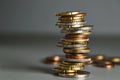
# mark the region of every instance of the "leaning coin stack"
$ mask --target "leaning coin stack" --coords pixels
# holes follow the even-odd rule
[[[58,42],[57,46],[62,47],[63,47],[63,52],[65,53],[65,57],[62,58],[63,62],[60,63],[59,67],[53,69],[54,72],[61,76],[68,77],[84,77],[84,78],[88,76],[90,73],[86,71],[83,71],[85,67],[85,64],[91,61],[91,57],[90,59],[87,55],[88,52],[89,54],[90,50],[87,46],[87,45],[89,41],[88,35],[92,34],[91,29],[92,31],[92,25],[86,25],[86,22],[84,18],[86,15],[87,14],[80,11],[67,11],[69,12],[64,12],[56,14],[57,17],[58,15],[58,22],[56,24],[60,29],[61,27],[61,33],[64,33],[65,35],[66,36],[62,38],[60,42]]]

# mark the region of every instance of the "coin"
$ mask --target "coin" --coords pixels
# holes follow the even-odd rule
[[[60,57],[61,56],[54,55],[56,56],[51,56],[47,57],[44,61],[45,64],[59,64],[61,60]]]
[[[111,61],[116,64],[120,64],[120,57],[113,57],[112,56]]]
[[[108,69],[112,69],[114,66],[114,65],[111,61],[103,60],[104,61],[100,61],[96,63],[96,66],[99,67]]]
[[[85,22],[69,22],[65,23],[59,22],[55,25],[60,26],[70,26],[81,25],[85,25],[87,23]]]
[[[64,67],[68,68],[66,67],[71,68],[80,67],[84,67],[85,64],[81,62],[80,61],[81,64],[73,62],[72,62],[69,64],[62,63],[61,62],[60,67]]]
[[[75,54],[66,54],[66,58],[77,59],[85,59],[89,57],[84,53],[77,53]]]
[[[79,44],[83,45],[87,45],[88,43],[88,41],[69,41],[65,40],[67,41],[61,40],[63,42],[59,42],[60,44],[67,45]]]
[[[73,31],[65,30],[65,29],[60,31],[63,33],[68,34],[76,34],[85,35],[89,35],[93,33],[91,31],[83,30]]]
[[[83,16],[77,17],[78,16],[71,17],[73,16],[69,17],[71,16],[68,17],[62,16],[57,19],[61,22],[81,22],[85,21]]]
[[[90,49],[88,48],[84,49],[84,47],[82,48],[73,48],[75,49],[71,48],[65,48],[63,49],[64,53],[68,53],[66,54],[73,53],[89,53],[90,51]]]
[[[96,55],[95,54],[94,58],[96,61],[100,61],[105,59],[105,56],[100,54]]]
[[[84,21],[84,19],[78,16],[66,16],[68,17],[64,16],[62,16],[57,19],[59,20],[80,20]]]
[[[81,19],[72,19],[71,18],[69,19],[61,18],[57,21],[61,23],[74,22],[84,22],[85,21],[84,18],[80,17],[79,18]]]
[[[63,60],[71,62],[86,62],[91,61],[91,58],[83,59],[74,59],[66,58],[62,58]]]
[[[56,73],[62,72],[61,71],[59,67],[54,68],[52,70]]]
[[[85,25],[84,27],[78,28],[64,28],[61,30],[72,31],[70,32],[74,31],[77,31],[82,30],[89,31],[93,29],[93,26],[91,25]]]
[[[59,28],[80,28],[85,26],[85,24],[79,24],[81,25],[77,24],[75,25],[58,25]]]
[[[89,41],[89,38],[85,39],[81,39],[77,38],[73,39],[75,38],[71,39],[63,39],[65,38],[61,39],[62,41],[75,42],[80,42]]]
[[[87,45],[76,44],[70,45],[58,44],[57,45],[57,46],[67,48],[74,48],[83,47]]]
[[[66,12],[62,12],[55,15],[58,16],[75,16],[79,14],[79,16],[86,16],[86,13],[84,13],[80,11],[68,11]]]
[[[75,62],[63,61],[62,64],[67,65],[84,65],[84,63],[79,62]]]
[[[57,61],[55,62],[60,61],[60,56],[54,55],[56,56],[51,56],[46,58],[47,61]]]
[[[68,39],[78,38],[81,39],[87,39],[89,37],[85,35],[75,34],[68,34],[63,38]]]
[[[83,71],[79,70],[78,69],[77,74],[75,77],[83,78],[87,78],[89,76],[90,72],[86,71]]]
[[[75,67],[71,66],[61,66],[59,67],[63,70],[67,69],[76,70],[82,70],[86,67],[84,66],[73,66]]]

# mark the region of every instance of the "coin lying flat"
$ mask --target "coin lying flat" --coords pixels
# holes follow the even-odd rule
[[[62,40],[61,42],[57,42],[64,45],[72,45],[76,44],[87,45],[88,43],[88,41],[66,41]]]
[[[89,53],[91,50],[90,49],[85,47],[80,47],[82,48],[65,48],[63,49],[64,53],[68,53],[66,54],[73,53]]]
[[[55,15],[58,16],[77,16],[75,15],[83,16],[87,16],[85,15],[87,14],[80,11],[68,11],[66,12],[62,12]]]
[[[80,42],[89,41],[89,38],[85,39],[76,38],[70,39],[63,39],[65,38],[61,39],[61,40],[71,42]]]
[[[82,78],[87,78],[89,76],[90,72],[78,70],[78,72],[76,73],[70,73],[72,74],[66,73],[58,73],[59,76],[65,77],[69,77]]]
[[[75,48],[87,46],[85,45],[78,44],[70,45],[59,44],[61,43],[57,44],[57,46],[67,48]]]
[[[62,60],[72,62],[87,62],[91,61],[91,58],[83,59],[74,59],[66,58],[62,58]]]
[[[65,56],[66,58],[75,59],[85,59],[89,57],[84,53],[78,53],[74,54],[70,53],[71,54],[66,54]]]
[[[55,25],[60,26],[70,26],[74,25],[72,26],[77,25],[82,25],[86,23],[87,22],[73,22],[69,23],[71,22],[67,23],[61,23],[59,22]]]

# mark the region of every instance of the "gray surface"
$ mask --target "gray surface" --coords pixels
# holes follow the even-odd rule
[[[11,35],[7,36],[1,36],[0,44],[0,80],[72,80],[74,79],[64,78],[58,77],[53,75],[52,71],[51,73],[51,68],[53,68],[55,66],[43,64],[41,61],[45,58],[45,57],[53,55],[64,55],[64,52],[63,54],[62,49],[55,46],[56,42],[61,38],[61,36],[49,35],[32,35],[34,36],[29,35],[9,36]],[[89,46],[92,50],[93,52],[89,53],[92,54],[104,54],[108,56],[120,56],[119,51],[120,53],[120,39],[119,37],[105,36],[97,36],[95,35],[90,37],[91,39]],[[101,69],[102,68],[97,68],[91,65],[90,65],[86,67],[86,70],[90,71],[91,73],[90,77],[86,80],[119,80],[120,78],[119,74],[120,72],[120,65],[111,70]]]
[[[87,13],[88,14],[86,18],[88,24],[93,24],[95,27],[95,34],[101,34],[106,35],[104,34],[116,35],[120,35],[120,29],[119,25],[120,21],[120,0],[81,0],[0,0],[0,32],[3,33],[36,33],[40,34],[45,32],[54,34],[58,33],[58,32],[57,28],[53,27],[56,22],[57,21],[55,16],[54,16],[56,12],[70,11],[81,10]]]

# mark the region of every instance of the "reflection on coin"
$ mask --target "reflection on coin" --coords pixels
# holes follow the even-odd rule
[[[73,59],[65,58],[61,58],[65,61],[74,62],[87,62],[91,61],[91,58],[83,59]]]
[[[58,16],[77,16],[75,15],[80,16],[86,16],[86,13],[84,13],[80,11],[68,11],[66,12],[62,12],[55,15]]]

